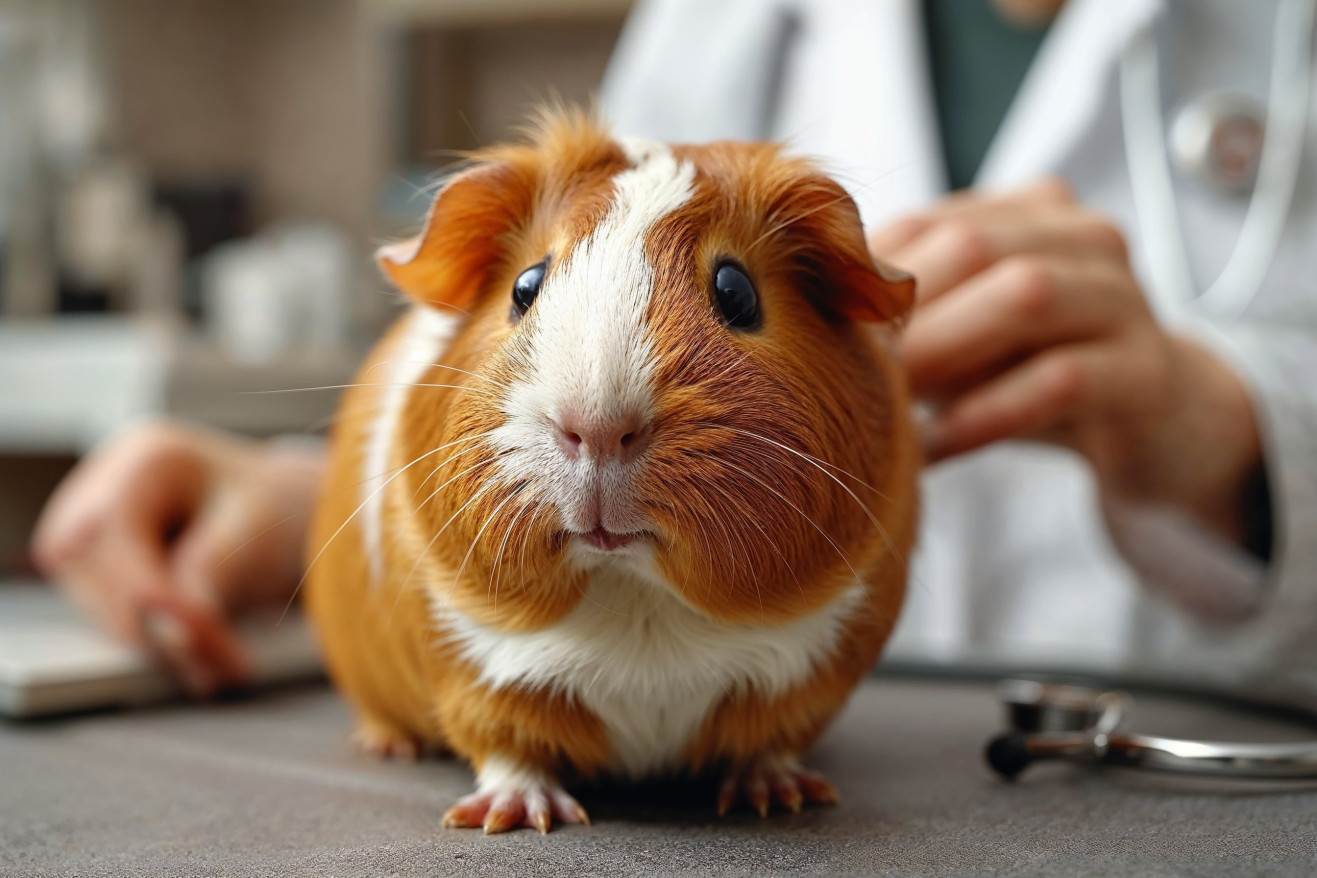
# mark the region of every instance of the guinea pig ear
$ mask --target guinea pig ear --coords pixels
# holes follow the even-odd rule
[[[869,252],[858,209],[853,199],[837,182],[810,169],[792,180],[791,193],[792,208],[798,219],[792,221],[795,255],[807,272],[818,303],[822,309],[851,320],[902,325],[912,309],[915,301],[915,279],[909,274],[876,261]]]
[[[903,326],[915,303],[916,281],[914,276],[871,257],[862,241],[859,252],[851,254],[845,261],[851,263],[842,268],[828,303],[841,314],[853,320],[868,322],[891,323],[899,327]]]
[[[435,198],[421,235],[379,248],[376,261],[391,283],[415,301],[456,310],[467,310],[482,290],[492,268],[500,261],[506,234],[522,222],[529,209],[532,188],[506,163],[486,163],[471,168],[451,178]]]

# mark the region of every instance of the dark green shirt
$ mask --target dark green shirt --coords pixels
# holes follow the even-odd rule
[[[925,32],[935,100],[949,182],[953,190],[971,185],[992,141],[1047,32],[1047,27],[1028,29],[1009,24],[997,13],[990,0],[924,0]]]

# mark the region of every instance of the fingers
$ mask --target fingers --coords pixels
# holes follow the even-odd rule
[[[94,542],[79,546],[76,552],[64,547],[57,556],[49,547],[37,556],[40,567],[75,605],[118,639],[136,646],[146,646],[139,615],[140,595],[163,590],[165,581],[164,563],[153,548],[151,539],[142,537],[136,530],[118,522],[94,533]],[[117,551],[109,551],[107,547],[117,547]]]
[[[1065,260],[1060,258],[1014,257],[1004,260],[961,285],[955,292],[925,305],[916,314],[903,338],[903,350],[912,388],[922,398],[936,400],[955,395],[1005,369],[1026,356],[1052,346],[1108,336],[1119,331],[1128,321],[1146,319],[1148,309],[1125,269],[1109,262]]]
[[[1048,180],[1001,196],[972,191],[943,201],[929,211],[881,230],[872,240],[888,260],[918,276],[920,301],[902,341],[912,388],[920,399],[942,406],[928,433],[929,453],[935,460],[1009,437],[1042,437],[1077,446],[1082,444],[1074,426],[1104,406],[1114,411],[1129,405],[1107,395],[1122,392],[1110,382],[1130,381],[1131,366],[1121,362],[1158,347],[1160,334],[1129,266],[1124,236],[1109,220],[1082,207],[1064,181]],[[1123,384],[1126,394],[1151,395]]]
[[[1002,195],[970,191],[950,196],[926,212],[897,221],[871,235],[869,244],[875,257],[914,274],[919,280],[918,292],[921,303],[935,299],[999,261],[1020,254],[1049,255],[1127,260],[1127,249],[1122,234],[1108,219],[1079,205],[1071,188],[1063,180],[1052,178]]]
[[[254,528],[263,527],[266,517],[253,499],[239,488],[224,486],[213,491],[174,546],[170,572],[176,589],[194,604],[222,608],[234,608],[244,605],[244,591],[250,587],[251,569],[266,560],[258,556],[261,545],[254,537],[260,535]]]
[[[997,218],[1009,214],[1020,215],[1053,208],[1074,206],[1077,202],[1073,189],[1062,178],[1045,178],[1030,185],[1003,193],[986,193],[980,190],[969,189],[954,193],[942,199],[923,212],[902,218],[872,233],[869,238],[870,250],[880,258],[890,259],[896,251],[908,245],[929,229],[948,220],[958,219],[975,221],[987,218]]]
[[[92,454],[57,490],[39,522],[33,548],[39,567],[96,620],[122,640],[151,652],[179,674],[197,694],[208,694],[219,686],[236,680],[245,669],[224,613],[218,605],[177,589],[170,563],[174,542],[193,522],[211,478],[201,436],[175,427],[155,425],[128,432]]]
[[[1113,225],[1100,217],[1075,209],[1050,214],[1001,214],[981,221],[962,218],[937,223],[889,258],[896,265],[915,274],[919,282],[919,299],[922,304],[936,299],[996,263],[1017,255],[1054,256],[1082,259],[1109,259],[1123,263],[1127,256],[1124,239]]]
[[[243,683],[250,679],[251,670],[244,651],[227,617],[222,613],[206,607],[190,604],[171,592],[162,592],[143,599],[141,613],[141,623],[148,648],[160,657],[180,678],[191,692],[200,697],[209,697],[225,687]]]
[[[252,527],[263,519],[234,493],[218,490],[176,542],[170,567],[171,583],[189,631],[188,655],[194,664],[200,664],[219,686],[243,683],[250,677],[250,668],[245,653],[229,619],[251,582],[261,571],[253,571],[265,560],[253,551]]]
[[[199,481],[185,458],[177,454],[173,437],[154,427],[124,435],[91,455],[59,486],[39,521],[33,545],[36,560],[46,574],[70,587],[81,602],[117,635],[140,644],[135,603],[140,595],[167,589],[165,546],[172,530],[184,524],[191,515],[200,493]]]
[[[1043,432],[1081,411],[1095,382],[1101,382],[1105,364],[1097,347],[1060,349],[1033,358],[991,382],[967,394],[938,416],[925,430],[925,447],[930,463],[967,452],[1003,439],[1029,437]]]

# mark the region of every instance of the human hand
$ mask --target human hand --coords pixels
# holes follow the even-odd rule
[[[954,195],[926,213],[895,224],[870,237],[874,255],[917,275],[920,297],[903,345],[913,391],[936,412],[926,431],[929,459],[942,460],[1005,438],[1044,440],[1072,448],[1088,459],[1105,498],[1175,505],[1229,540],[1243,540],[1244,487],[1261,464],[1260,439],[1246,388],[1231,368],[1196,342],[1164,331],[1155,320],[1131,270],[1123,237],[1111,222],[1081,206],[1063,182],[1046,181],[1005,196]]]
[[[250,670],[230,619],[247,609],[289,601],[302,571],[303,539],[324,464],[319,453],[272,446],[165,422],[132,429],[95,450],[64,480],[44,509],[33,540],[34,555],[41,570],[115,636],[155,653],[194,694],[204,696],[247,679]]]

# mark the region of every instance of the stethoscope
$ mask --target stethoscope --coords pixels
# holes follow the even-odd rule
[[[1141,29],[1127,43],[1120,61],[1120,100],[1126,152],[1135,205],[1152,285],[1171,302],[1194,305],[1221,320],[1238,317],[1256,297],[1282,236],[1297,183],[1308,116],[1316,0],[1279,0],[1275,20],[1268,102],[1265,108],[1249,97],[1217,93],[1187,103],[1174,117],[1169,135],[1163,122],[1157,41],[1151,24]],[[1179,215],[1171,170],[1172,162],[1181,173],[1225,194],[1251,194],[1239,238],[1220,276],[1203,290],[1194,278]]]
[[[1009,729],[990,740],[984,753],[988,763],[1002,778],[1013,779],[1034,762],[1052,760],[1129,767],[1206,776],[1263,779],[1317,779],[1317,740],[1293,743],[1231,743],[1171,738],[1131,733],[1125,729],[1134,701],[1124,692],[1026,680],[1008,680],[1001,684],[1002,699],[1007,708]]]

